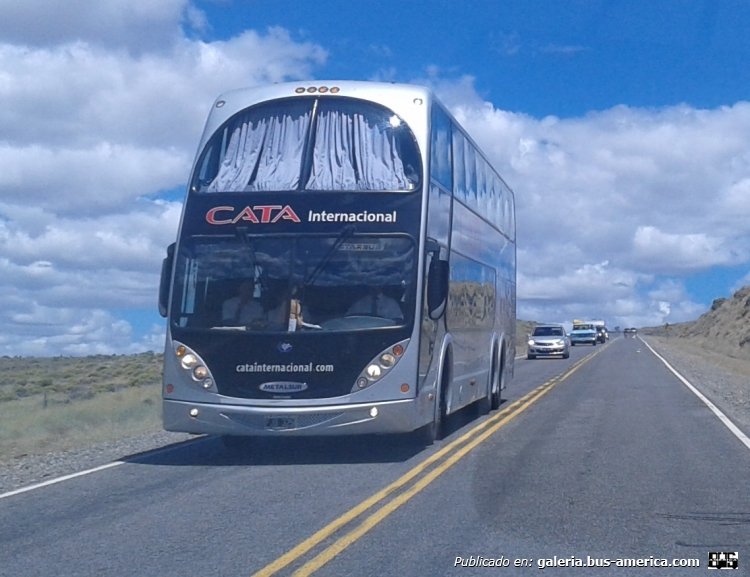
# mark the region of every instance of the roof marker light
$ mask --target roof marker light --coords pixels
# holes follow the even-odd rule
[[[294,93],[298,94],[311,93],[309,94],[318,93],[322,94],[329,93],[336,94],[340,92],[340,87],[335,86],[331,87],[323,85],[318,87],[314,86],[305,87],[303,86],[299,86],[294,89]]]

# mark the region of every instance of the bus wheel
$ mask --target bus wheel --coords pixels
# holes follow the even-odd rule
[[[493,359],[493,365],[489,374],[486,395],[477,401],[476,405],[477,409],[477,416],[487,415],[493,408],[493,394],[494,396],[493,386],[495,382],[495,362]]]
[[[476,402],[476,410],[477,416],[487,415],[492,409],[492,383],[490,382],[488,386],[487,394]]]
[[[502,402],[502,392],[504,381],[504,359],[505,358],[501,359],[499,371],[497,381],[497,390],[491,393],[491,403],[490,401],[491,410],[495,410],[499,408],[499,407]]]
[[[445,401],[445,386],[441,386],[436,403],[433,421],[427,425],[418,430],[419,440],[426,445],[432,445],[434,441],[442,439],[445,434],[445,426],[447,417]]]

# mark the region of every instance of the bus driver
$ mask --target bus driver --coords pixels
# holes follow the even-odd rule
[[[259,300],[254,298],[255,283],[251,280],[246,280],[241,283],[238,289],[237,295],[228,299],[223,303],[222,310],[222,319],[224,323],[243,325],[247,325],[260,320],[265,320],[265,312]]]
[[[243,325],[258,328],[266,328],[277,330],[284,328],[288,320],[285,313],[286,307],[286,301],[275,302],[273,307],[264,307],[263,303],[255,297],[256,283],[252,280],[245,280],[239,286],[237,295],[226,300],[222,307],[222,320],[225,325]]]

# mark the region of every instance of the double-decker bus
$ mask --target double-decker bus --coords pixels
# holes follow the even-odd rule
[[[166,430],[221,435],[230,446],[246,436],[298,436],[415,432],[429,442],[442,436],[446,417],[473,402],[484,413],[499,405],[505,384],[512,375],[515,346],[516,247],[513,193],[465,131],[427,88],[409,85],[346,81],[286,83],[230,91],[213,103],[193,165],[176,243],[169,247],[163,266],[158,308],[167,321],[163,392],[163,423]]]

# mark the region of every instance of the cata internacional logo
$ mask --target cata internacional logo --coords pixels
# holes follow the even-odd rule
[[[238,222],[260,224],[274,224],[281,220],[287,220],[297,223],[301,223],[300,219],[293,209],[288,205],[256,205],[237,208],[233,206],[219,206],[209,209],[206,214],[206,220],[209,224],[216,225],[224,225],[237,224]]]

